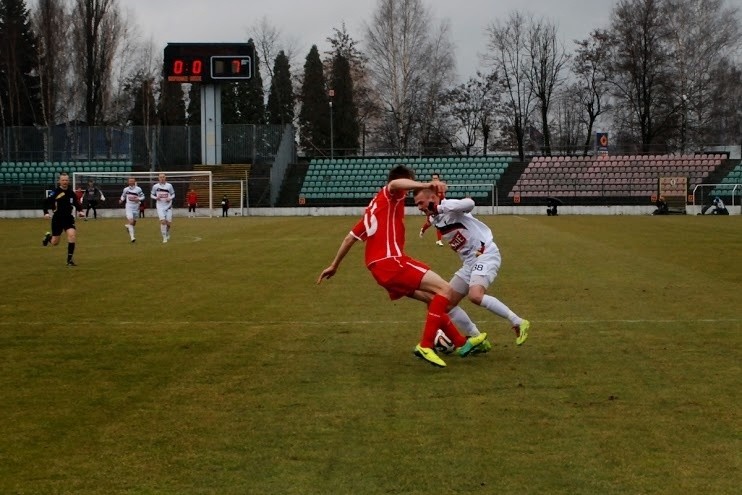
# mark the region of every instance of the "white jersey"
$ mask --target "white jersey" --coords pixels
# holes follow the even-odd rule
[[[135,185],[136,186],[128,186],[124,188],[122,194],[120,198],[121,201],[126,201],[126,208],[138,208],[141,201],[145,200],[145,195],[142,190],[139,186]]]
[[[167,182],[163,184],[158,182],[154,184],[151,190],[151,198],[156,200],[156,205],[158,209],[165,208],[165,209],[170,208],[175,197],[175,192],[173,186]]]
[[[483,253],[499,255],[499,250],[494,241],[492,232],[488,226],[474,217],[471,213],[475,205],[472,199],[467,198],[459,200],[451,199],[443,199],[438,206],[437,214],[430,216],[431,223],[441,232],[443,238],[460,257],[465,265],[471,264]]]

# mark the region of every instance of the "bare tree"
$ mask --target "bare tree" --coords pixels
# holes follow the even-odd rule
[[[586,40],[576,41],[577,47],[576,53],[572,61],[572,70],[577,79],[575,84],[569,90],[569,98],[581,109],[580,120],[584,124],[585,132],[583,150],[583,154],[587,155],[591,145],[594,126],[599,116],[609,110],[610,84],[610,77],[608,56],[609,52],[608,47],[609,38],[607,32],[600,30],[594,30]]]
[[[587,125],[584,116],[584,108],[582,104],[583,90],[579,83],[575,83],[560,91],[555,95],[552,113],[552,126],[556,129],[551,139],[562,152],[570,154],[575,153],[578,149],[586,146],[584,136],[591,134],[586,129]]]
[[[492,120],[497,104],[500,88],[496,74],[492,73],[485,75],[478,71],[476,78],[472,78],[449,91],[447,96],[447,100],[451,108],[451,117],[457,124],[455,139],[464,149],[466,155],[470,155],[480,136],[483,140],[483,149],[485,155],[492,126]]]
[[[505,87],[505,100],[507,108],[504,114],[504,127],[513,131],[518,150],[520,161],[524,161],[526,132],[529,126],[534,104],[535,94],[528,78],[530,70],[530,59],[528,49],[528,20],[521,12],[512,12],[505,22],[493,22],[487,29],[489,54],[486,58],[495,72],[499,73]]]
[[[295,53],[297,52],[296,46],[298,45],[297,39],[286,37],[277,27],[270,23],[269,19],[265,15],[258,20],[254,22],[248,30],[248,34],[247,38],[253,39],[259,60],[263,62],[264,73],[268,75],[264,80],[264,92],[267,94],[270,90],[274,74],[272,63],[282,50],[289,61],[289,65],[293,65]]]
[[[739,64],[726,59],[720,63],[713,69],[714,91],[715,96],[711,100],[711,112],[714,117],[705,130],[705,134],[700,136],[705,144],[722,143],[742,143],[742,69]]]
[[[133,103],[131,96],[131,92],[127,90],[133,80],[147,80],[157,81],[161,80],[162,64],[162,52],[157,51],[151,39],[147,39],[142,36],[139,27],[130,20],[128,11],[119,12],[120,25],[119,30],[119,38],[110,77],[110,96],[102,108],[104,117],[107,122],[117,125],[126,125]],[[161,92],[156,84],[151,84],[152,92],[156,99]]]
[[[70,65],[66,59],[69,52],[69,33],[70,17],[63,0],[40,0],[33,14],[34,27],[37,34],[39,55],[39,73],[41,92],[42,120],[43,126],[49,126],[65,121],[69,117],[65,103],[70,89]]]
[[[620,131],[629,131],[643,152],[665,150],[668,135],[672,132],[679,107],[673,103],[674,83],[669,67],[667,41],[670,36],[667,7],[662,0],[620,0],[611,15],[611,55],[614,90],[614,96],[617,100],[614,114]]]
[[[423,133],[429,133],[430,129],[425,127],[434,120],[430,116],[437,111],[430,99],[440,96],[439,92],[453,72],[451,43],[446,43],[447,29],[443,23],[431,37],[429,27],[432,22],[432,16],[421,0],[379,0],[371,21],[366,27],[366,38],[369,67],[382,108],[381,126],[378,130],[378,136],[384,145],[390,146],[399,154],[411,153],[423,139]]]
[[[432,34],[430,64],[425,67],[427,74],[424,78],[430,83],[425,89],[421,103],[422,112],[420,123],[420,135],[419,152],[426,154],[440,154],[450,152],[453,142],[455,132],[444,104],[446,93],[452,84],[455,66],[454,55],[454,46],[450,39],[450,24],[449,20],[443,20]]]
[[[668,0],[669,48],[672,77],[676,81],[674,99],[676,106],[680,108],[679,119],[678,146],[681,152],[685,152],[688,147],[698,147],[703,139],[710,138],[706,132],[715,116],[712,112],[715,83],[714,78],[715,70],[735,49],[739,49],[741,36],[739,12],[739,8],[725,8],[723,0]]]
[[[528,28],[527,47],[530,60],[530,70],[525,73],[527,79],[538,102],[541,120],[544,154],[551,155],[551,142],[549,127],[549,111],[554,91],[562,83],[561,73],[569,58],[557,36],[557,28],[553,23],[543,20],[531,22]]]
[[[75,53],[78,59],[75,65],[76,78],[84,91],[83,104],[83,114],[88,125],[95,125],[103,122],[107,102],[111,95],[113,61],[120,41],[121,29],[121,18],[117,0],[75,0],[73,12],[73,24],[72,37]]]

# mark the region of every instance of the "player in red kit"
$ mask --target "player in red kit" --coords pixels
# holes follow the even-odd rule
[[[439,194],[445,193],[445,184],[441,182],[422,183],[414,180],[414,173],[407,167],[399,165],[390,170],[387,184],[379,191],[366,208],[363,217],[344,238],[333,261],[319,276],[317,283],[334,275],[343,259],[358,240],[365,242],[365,263],[377,283],[386,289],[391,300],[395,300],[405,296],[429,302],[422,338],[414,351],[417,356],[437,366],[446,367],[445,362],[434,352],[434,341],[436,332],[440,327],[458,349],[459,356],[465,357],[486,340],[486,333],[468,339],[461,335],[446,312],[453,293],[448,283],[424,263],[414,259],[405,254],[404,202],[409,190],[420,188],[430,188]]]

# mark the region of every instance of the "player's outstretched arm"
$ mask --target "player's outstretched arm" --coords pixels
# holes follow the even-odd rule
[[[339,266],[343,259],[347,254],[358,239],[350,232],[342,241],[334,259],[330,265],[322,271],[316,283],[320,284],[323,279],[328,279],[335,275]]]
[[[424,189],[430,189],[439,196],[444,196],[448,186],[443,182],[439,181],[431,182],[421,182],[404,178],[396,179],[388,183],[389,190],[401,190]]]

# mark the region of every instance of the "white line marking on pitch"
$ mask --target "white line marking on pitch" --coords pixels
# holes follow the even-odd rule
[[[166,320],[157,322],[158,325],[177,325],[200,324],[225,325],[247,325],[260,326],[283,325],[311,325],[315,326],[340,325],[404,325],[418,322],[411,320],[393,320],[389,321],[375,320],[329,321],[295,321],[289,320],[283,321],[237,320]],[[742,322],[742,318],[718,318],[716,319],[586,319],[564,320],[531,320],[532,323],[549,324],[594,324],[609,323],[642,324],[652,323],[658,324],[693,323],[735,323]],[[79,325],[141,325],[152,324],[149,320],[145,321],[97,320],[84,321],[76,320],[75,323]],[[51,323],[44,321],[14,321],[0,320],[0,326],[20,325],[46,325]],[[478,320],[477,324],[492,324],[504,321],[505,320]]]

